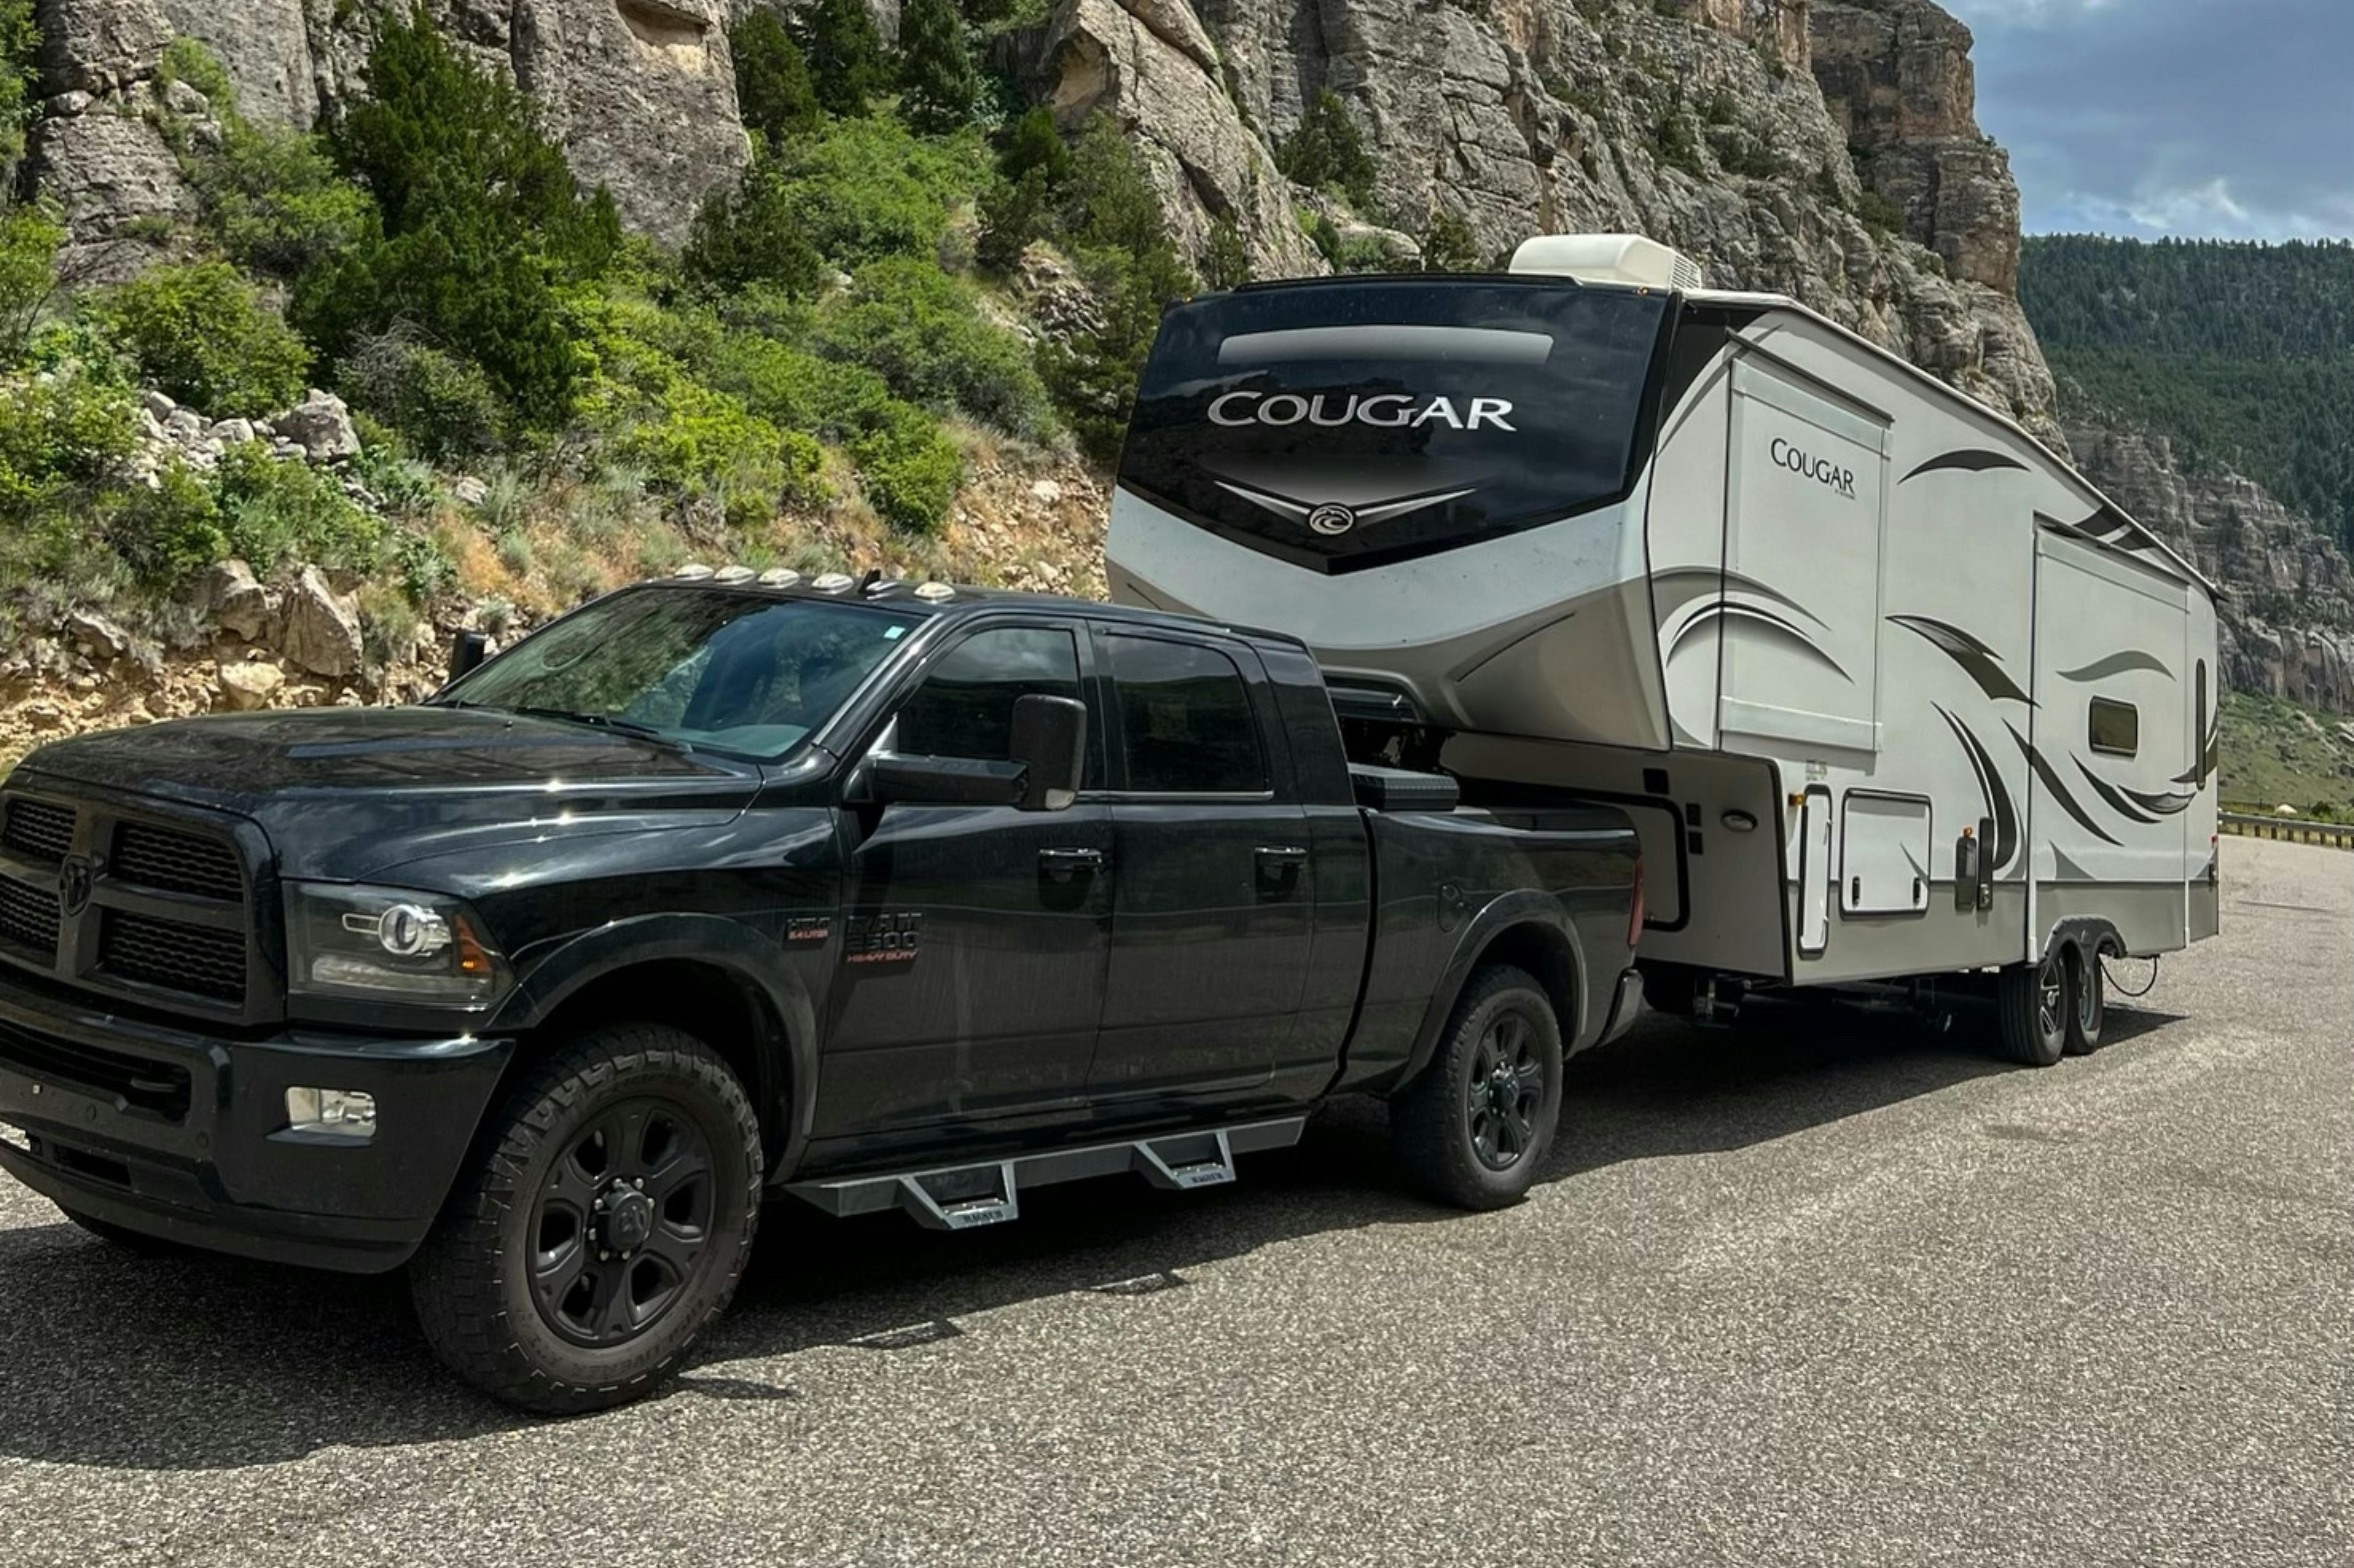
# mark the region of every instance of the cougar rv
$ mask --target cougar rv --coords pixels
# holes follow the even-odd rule
[[[2216,620],[2213,586],[2015,423],[1787,298],[1706,291],[1690,260],[1639,238],[1550,236],[1523,244],[1506,275],[1352,278],[1269,284],[1191,301],[1168,315],[1142,381],[1108,524],[1109,582],[1120,599],[1298,633],[1324,663],[1360,759],[1435,763],[1460,779],[1468,800],[1502,805],[1572,794],[1620,804],[1642,829],[1650,902],[1641,956],[1655,1004],[1717,1012],[1749,990],[1912,980],[1989,990],[2007,1047],[2035,1064],[2099,1043],[2105,957],[2161,955],[2216,932]]]

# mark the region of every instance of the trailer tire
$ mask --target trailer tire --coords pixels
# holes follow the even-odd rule
[[[1491,1210],[1516,1204],[1526,1195],[1552,1150],[1560,1117],[1564,1056],[1559,1022],[1547,993],[1534,978],[1516,967],[1491,964],[1475,971],[1464,987],[1429,1065],[1390,1102],[1391,1134],[1399,1157],[1418,1185],[1439,1201],[1470,1210]]]
[[[2088,1055],[2100,1049],[2105,1022],[2105,975],[2102,952],[2097,948],[2070,948],[2070,1004],[2065,1050],[2071,1055]]]
[[[572,1414],[618,1405],[646,1394],[676,1370],[703,1330],[726,1308],[749,1256],[758,1223],[763,1160],[758,1118],[737,1077],[707,1044],[673,1027],[632,1023],[589,1032],[557,1050],[517,1086],[486,1127],[474,1160],[410,1268],[411,1293],[424,1334],[437,1353],[461,1377],[498,1399],[541,1414]]]
[[[2056,943],[2040,962],[2011,965],[1999,971],[1996,999],[1999,1034],[2006,1054],[2022,1065],[2042,1067],[2057,1065],[2066,1050],[2072,1002],[2068,948]]]

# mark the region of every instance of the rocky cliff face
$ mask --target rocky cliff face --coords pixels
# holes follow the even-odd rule
[[[2223,677],[2231,689],[2274,694],[2333,711],[2354,712],[2354,564],[2312,521],[2286,509],[2258,484],[2233,474],[2196,474],[2187,471],[2165,438],[2072,420],[2069,436],[2087,476],[2229,590],[2221,607]]]
[[[1317,270],[1272,154],[1321,90],[1339,95],[1377,156],[1376,220],[1414,236],[1443,212],[1467,221],[1483,254],[1502,254],[1533,232],[1642,231],[1695,256],[1719,284],[1787,291],[2015,415],[2051,441],[2061,441],[2051,378],[2015,299],[2020,206],[2005,157],[1976,128],[1967,28],[1920,0],[1490,0],[1467,5],[1396,0],[1065,0],[1024,62],[1066,120],[1100,108],[1130,125],[1157,169],[1179,232],[1198,246],[1220,219],[1236,226],[1264,276]]]
[[[177,161],[147,111],[158,101],[157,66],[165,45],[177,34],[202,40],[225,64],[248,118],[307,126],[360,90],[370,40],[385,0],[42,0],[44,112],[34,127],[31,171],[40,186],[65,205],[78,242],[87,250],[142,231],[141,220],[176,214],[186,200]],[[626,221],[665,239],[680,239],[705,193],[733,178],[749,154],[737,113],[726,29],[731,0],[429,0],[428,8],[454,37],[536,95],[582,179],[610,187]],[[136,250],[114,246],[116,269],[136,263]]]

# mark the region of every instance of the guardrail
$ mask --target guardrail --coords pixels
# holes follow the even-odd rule
[[[2241,836],[2318,844],[2354,852],[2354,825],[2322,822],[2302,819],[2226,812],[2221,815],[2219,822],[2221,832]]]

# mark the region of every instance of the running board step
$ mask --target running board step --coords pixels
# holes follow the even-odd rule
[[[1020,1191],[1054,1183],[1133,1171],[1163,1190],[1187,1191],[1231,1183],[1236,1179],[1236,1155],[1293,1146],[1302,1135],[1306,1118],[1295,1117],[1221,1128],[1161,1134],[1129,1140],[1052,1150],[971,1164],[790,1184],[785,1191],[825,1212],[842,1217],[901,1209],[929,1228],[963,1231],[1018,1219]]]

